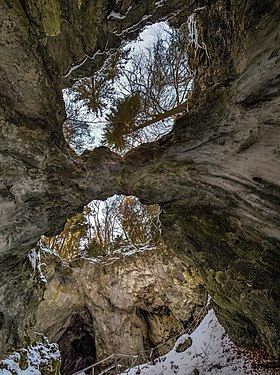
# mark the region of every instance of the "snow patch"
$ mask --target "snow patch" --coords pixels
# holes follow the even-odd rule
[[[64,75],[62,75],[63,78],[67,78],[71,73],[80,67],[87,61],[88,57],[89,56],[85,56],[82,61],[76,64],[73,64]]]
[[[38,248],[33,248],[30,252],[28,256],[30,262],[33,270],[32,276],[35,278],[38,278],[39,283],[46,286],[47,282],[47,281],[41,269],[41,266],[46,264],[42,263],[41,262],[40,251],[40,247],[36,247]]]
[[[148,363],[140,366],[140,373],[138,367],[131,369],[124,373],[131,375],[141,374],[150,375],[192,375],[195,373],[211,375],[229,375],[233,374],[238,375],[261,375],[266,373],[259,369],[255,370],[252,363],[248,359],[241,356],[238,352],[236,347],[225,333],[224,329],[218,321],[213,310],[210,310],[195,331],[190,335],[184,335],[177,340],[173,349],[166,355],[155,360],[155,365]],[[192,343],[190,347],[184,351],[177,353],[176,348],[185,340],[190,337],[192,338]]]
[[[61,259],[60,255],[54,250],[53,250],[50,248],[44,245],[42,241],[40,239],[39,246],[41,251],[45,254],[49,255],[53,255]]]
[[[162,7],[166,1],[167,0],[159,0],[155,2],[155,7],[158,8]]]
[[[157,249],[157,246],[155,246],[144,244],[137,244],[137,248],[136,245],[129,245],[123,246],[109,254],[104,256],[100,256],[93,258],[91,258],[83,256],[81,258],[85,259],[91,262],[95,263],[110,264],[114,262],[124,258],[125,257],[131,256],[137,253],[142,253],[147,251],[151,251]]]
[[[107,17],[108,20],[121,20],[125,19],[132,7],[131,5],[127,10],[125,15],[121,15],[120,13],[116,12],[113,10],[111,12]]]
[[[112,12],[108,15],[107,19],[109,20],[113,18],[114,19],[121,20],[125,18],[127,16],[125,15],[121,15],[121,14],[114,11],[110,11]]]
[[[40,367],[46,369],[50,366],[58,370],[60,361],[60,355],[58,345],[54,343],[50,344],[46,341],[46,343],[37,343],[36,345],[28,347],[27,349],[21,349],[0,362],[0,375],[27,375],[31,374],[36,375],[41,375]]]
[[[199,44],[198,39],[198,32],[195,19],[195,12],[188,17],[188,21],[189,37],[190,43],[193,44],[196,49],[203,49],[205,52],[208,59],[209,59],[209,55],[207,49],[207,48],[204,42],[202,42],[202,45]],[[203,8],[198,8],[195,10],[201,10],[205,8],[206,7],[201,7]]]
[[[129,27],[125,29],[120,32],[117,31],[113,32],[116,36],[122,36],[128,33],[131,33],[137,31],[144,22],[152,17],[152,14],[149,14],[145,15],[136,23]]]

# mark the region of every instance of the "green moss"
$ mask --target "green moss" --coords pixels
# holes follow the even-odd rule
[[[26,346],[30,346],[32,342],[32,341],[29,335],[25,332],[24,339],[24,341]]]
[[[231,216],[225,207],[219,209],[217,205],[208,198],[209,202],[204,199],[196,199],[195,203],[183,199],[163,205],[163,212],[161,216],[161,220],[163,227],[163,235],[166,242],[177,251],[192,259],[194,265],[198,270],[206,288],[211,296],[218,316],[222,323],[235,341],[241,344],[256,345],[264,342],[272,353],[276,351],[273,346],[273,340],[267,344],[266,335],[277,338],[279,323],[275,318],[278,314],[279,303],[276,296],[279,292],[279,267],[277,263],[279,256],[275,250],[275,241],[271,240],[263,241],[260,232],[248,227],[244,228],[241,221]],[[229,197],[223,197],[230,207],[234,204]],[[272,306],[275,311],[271,312]]]
[[[35,25],[38,26],[38,32],[41,32],[48,36],[54,36],[60,34],[61,18],[60,20],[61,14],[61,4],[60,0],[45,1],[43,0],[28,0],[28,5],[31,16],[35,22]]]
[[[21,370],[26,370],[27,366],[28,366],[27,357],[27,350],[23,349],[20,351],[19,366]]]
[[[59,359],[54,360],[52,359],[48,364],[43,366],[41,365],[40,367],[40,371],[41,375],[59,375],[60,373],[60,364],[61,364]]]
[[[172,171],[178,173],[181,169],[189,171],[198,170],[198,166],[192,161],[191,160],[187,161],[173,161],[175,162],[169,161],[163,161],[158,163],[150,168],[150,173],[154,173],[155,174],[160,173],[164,173],[165,174]]]
[[[103,28],[103,16],[102,18],[103,9],[107,6],[105,0],[83,0],[80,8],[82,20],[82,24],[83,40],[86,41],[86,49],[89,54],[95,48]]]
[[[215,274],[215,279],[219,284],[224,285],[226,281],[226,276],[225,272],[221,271],[217,271]]]

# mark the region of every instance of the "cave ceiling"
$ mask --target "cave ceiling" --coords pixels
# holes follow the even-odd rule
[[[32,283],[26,279],[29,271],[25,261],[27,253],[43,234],[54,235],[62,229],[66,219],[94,199],[104,199],[115,194],[137,195],[145,204],[158,204],[162,206],[161,222],[166,243],[183,255],[199,272],[210,295],[219,318],[235,341],[242,344],[265,346],[272,355],[279,356],[280,346],[279,299],[280,195],[280,41],[279,36],[280,2],[267,0],[261,2],[232,0],[224,1],[122,1],[88,0],[72,1],[56,0],[51,2],[24,0],[5,1],[0,4],[1,29],[0,58],[0,193],[1,325],[0,354],[25,343],[25,339],[40,292],[29,289]],[[73,153],[63,138],[62,127],[66,115],[61,91],[79,77],[89,76],[122,41],[134,38],[144,24],[167,19],[175,25],[186,21],[191,13],[195,13],[202,47],[190,51],[190,61],[196,72],[195,87],[188,114],[178,119],[171,133],[157,141],[142,145],[122,157],[104,147],[85,153],[80,157]],[[126,16],[121,19],[113,19],[112,10]]]

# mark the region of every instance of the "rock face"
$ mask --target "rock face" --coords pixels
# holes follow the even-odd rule
[[[40,293],[25,287],[30,284],[25,260],[28,251],[42,234],[54,234],[60,231],[66,218],[92,199],[103,199],[115,193],[135,194],[145,203],[159,203],[163,209],[161,217],[163,234],[168,244],[186,257],[192,267],[197,269],[214,302],[215,311],[229,334],[237,343],[265,346],[272,355],[279,357],[280,351],[279,301],[280,187],[279,172],[280,168],[279,29],[280,1],[265,0],[261,2],[236,0],[148,2],[128,1],[54,1],[51,6],[42,1],[14,1],[0,3],[1,28],[0,121],[1,127],[0,158],[0,265],[1,290],[0,303],[0,355],[15,347],[23,345]],[[62,126],[65,116],[60,88],[68,84],[76,77],[90,72],[111,47],[120,43],[121,39],[132,37],[136,29],[146,21],[170,17],[173,23],[186,21],[191,12],[195,12],[200,38],[200,47],[190,50],[190,60],[197,72],[193,97],[188,115],[178,120],[172,132],[157,142],[144,145],[122,158],[105,148],[85,153],[79,158],[70,151],[63,138]],[[121,20],[114,19],[112,10],[126,16]],[[79,68],[70,70],[74,65],[85,61]]]
[[[183,2],[175,2],[156,9],[155,2],[113,1],[54,1],[50,3],[41,1],[20,0],[0,2],[1,41],[0,46],[1,61],[0,66],[0,202],[0,281],[1,288],[0,305],[0,357],[5,353],[28,344],[31,333],[29,329],[33,320],[33,313],[40,299],[41,291],[30,288],[30,265],[26,255],[42,234],[56,234],[62,229],[66,218],[81,210],[84,204],[94,198],[103,199],[123,190],[121,178],[115,174],[122,170],[123,159],[105,148],[97,150],[94,154],[87,153],[78,159],[65,143],[62,131],[62,125],[65,119],[65,110],[60,87],[68,85],[71,79],[90,71],[104,59],[112,46],[118,47],[122,39],[133,36],[145,22],[168,14],[172,6],[176,9],[184,8]],[[112,10],[128,16],[119,21],[110,16]],[[88,62],[77,69],[72,69],[75,65],[79,65],[86,57]]]
[[[64,264],[57,258],[50,262],[46,259],[49,269],[47,276],[49,283],[42,302],[40,303],[36,318],[37,322],[35,330],[48,336],[50,340],[59,343],[62,359],[62,374],[71,374],[92,364],[112,354],[122,353],[127,354],[147,351],[146,356],[143,360],[148,358],[149,350],[169,340],[166,344],[155,350],[155,354],[162,354],[171,349],[174,344],[173,337],[182,332],[192,323],[193,327],[205,313],[205,307],[207,300],[207,294],[199,283],[199,276],[190,274],[190,269],[178,258],[165,248],[159,247],[125,256],[120,254],[106,257],[94,262],[87,259],[78,259],[69,264]]]

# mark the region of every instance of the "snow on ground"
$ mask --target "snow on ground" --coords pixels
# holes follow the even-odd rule
[[[194,332],[190,335],[184,335],[178,339],[173,349],[166,355],[157,359],[155,365],[149,364],[145,364],[130,370],[127,374],[132,375],[142,374],[149,375],[193,375],[197,374],[204,375],[244,375],[248,374],[253,375],[262,375],[268,373],[259,369],[255,369],[252,362],[241,356],[233,343],[225,333],[224,329],[217,320],[213,310],[210,310],[206,316]],[[186,340],[192,342],[191,346],[183,352],[177,354],[176,348]]]

